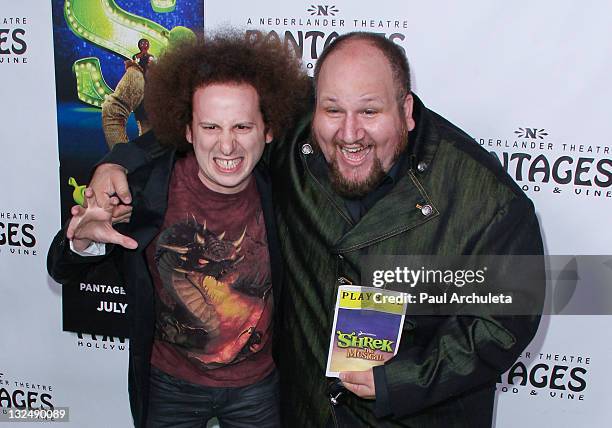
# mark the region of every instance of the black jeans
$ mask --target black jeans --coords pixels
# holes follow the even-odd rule
[[[259,382],[245,387],[210,387],[194,384],[178,379],[152,367],[150,387],[150,397],[148,411],[147,427],[159,427],[204,428],[209,420],[214,417],[218,418],[221,428],[243,428],[252,427],[265,428],[280,427],[278,376],[276,370]]]

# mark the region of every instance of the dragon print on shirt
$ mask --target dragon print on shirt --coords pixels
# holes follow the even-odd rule
[[[262,335],[269,328],[270,318],[261,314],[270,311],[271,278],[268,271],[262,274],[258,270],[256,261],[267,258],[267,244],[252,238],[246,225],[239,236],[231,236],[223,231],[210,230],[205,219],[199,221],[191,214],[186,221],[173,224],[162,232],[157,240],[155,258],[163,286],[160,292],[160,306],[157,321],[157,335],[160,340],[171,343],[184,351],[190,360],[198,361],[204,368],[212,368],[237,362],[262,349]]]

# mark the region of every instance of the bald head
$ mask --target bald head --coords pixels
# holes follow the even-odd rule
[[[322,101],[337,101],[341,98],[347,101],[367,100],[380,101],[381,97],[387,100],[397,100],[397,95],[391,67],[381,51],[367,40],[348,40],[326,57],[324,65],[319,69],[316,99],[318,103]]]
[[[319,58],[314,70],[314,78],[315,88],[318,88],[319,78],[321,71],[329,57],[346,47],[350,47],[353,55],[366,58],[372,51],[366,48],[372,47],[382,55],[383,61],[378,62],[378,64],[386,63],[390,67],[396,92],[396,98],[400,106],[406,95],[411,92],[410,71],[409,66],[403,48],[393,42],[378,34],[363,32],[352,32],[343,35],[335,39],[323,52]]]

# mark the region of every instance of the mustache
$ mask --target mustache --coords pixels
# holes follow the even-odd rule
[[[373,140],[366,135],[362,139],[355,141],[351,142],[347,142],[343,140],[338,138],[334,138],[332,141],[333,145],[342,147],[343,146],[354,146],[358,145],[364,147],[375,146],[375,144]]]

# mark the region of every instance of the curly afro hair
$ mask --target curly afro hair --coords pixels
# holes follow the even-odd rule
[[[249,40],[244,34],[228,30],[194,41],[182,43],[164,53],[147,73],[144,102],[148,118],[160,143],[174,147],[182,153],[193,149],[185,138],[186,126],[192,123],[192,98],[196,89],[211,84],[227,83],[248,84],[254,87],[259,95],[260,109],[267,129],[271,130],[275,138],[281,138],[291,127],[307,107],[312,84],[298,57],[278,43]]]

